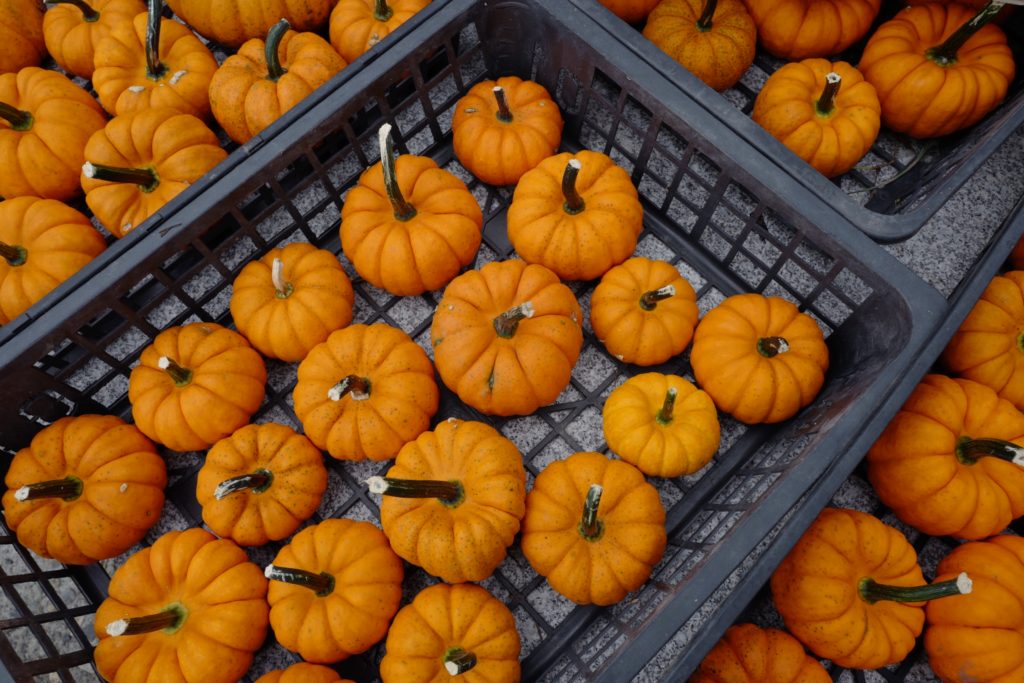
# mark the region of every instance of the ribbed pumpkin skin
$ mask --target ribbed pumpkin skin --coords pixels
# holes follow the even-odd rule
[[[651,11],[642,34],[714,90],[721,91],[733,86],[752,64],[755,54],[757,34],[754,22],[741,0],[719,0],[710,29],[700,30],[698,23],[708,0],[663,0]]]
[[[523,554],[537,573],[546,577],[552,588],[577,604],[611,605],[617,603],[648,580],[654,565],[661,559],[666,545],[665,513],[656,489],[645,481],[641,472],[633,466],[597,453],[583,452],[549,464],[537,477],[527,500],[527,511],[523,523],[521,542]],[[598,510],[598,519],[603,525],[603,533],[597,540],[586,540],[579,530],[585,499],[591,483],[603,486],[603,493]]]
[[[0,0],[0,73],[15,72],[25,67],[38,65],[46,55],[43,31],[43,12],[37,0]]]
[[[333,663],[367,650],[385,636],[392,618],[398,610],[402,592],[403,564],[390,548],[384,534],[371,523],[346,519],[329,519],[300,531],[275,557],[273,565],[301,569],[317,574],[324,572],[336,577],[333,593],[321,598],[309,588],[271,580],[267,596],[270,607],[270,622],[278,642],[285,648],[299,653],[305,660],[315,663]]]
[[[518,683],[521,675],[519,657],[521,646],[514,619],[510,609],[483,588],[472,584],[449,585],[437,584],[423,590],[398,613],[388,634],[385,656],[381,662],[380,672],[383,683],[428,683],[454,679],[444,668],[443,659],[449,648],[459,647],[476,654],[476,665],[456,679],[468,683]]]
[[[55,559],[66,564],[87,564],[119,555],[141,540],[161,514],[166,483],[166,468],[154,445],[134,427],[113,416],[86,415],[59,419],[36,435],[29,446],[20,450],[12,460],[5,481],[7,488],[3,496],[4,517],[9,527],[16,532],[19,543],[41,556]],[[82,495],[71,502],[56,497],[21,502],[15,499],[15,492],[24,485],[63,479],[68,476],[78,477],[83,483]]]
[[[174,12],[201,35],[228,47],[237,48],[250,39],[265,37],[271,26],[282,18],[287,19],[294,30],[301,31],[310,31],[321,26],[326,22],[334,3],[330,0],[215,0],[165,0]]]
[[[925,634],[925,645],[930,665],[943,683],[959,683],[963,681],[984,681],[988,683],[1017,683],[1024,679],[1024,577],[1024,538],[1002,534],[986,541],[963,544],[952,551],[938,566],[936,580],[948,580],[965,571],[973,581],[973,593],[930,602],[926,609],[928,627]]]
[[[218,536],[230,538],[240,545],[254,546],[288,537],[317,510],[327,485],[327,474],[320,451],[306,438],[289,427],[274,423],[244,426],[228,437],[219,441],[208,451],[204,464],[198,473],[196,497],[203,510],[203,520]],[[215,499],[214,492],[221,483],[231,478],[265,471],[274,476],[269,487],[259,492],[250,489],[233,493],[220,500]]]
[[[511,185],[516,183],[525,173],[556,152],[560,143],[564,122],[557,105],[543,86],[532,81],[525,81],[515,76],[506,76],[493,81],[484,81],[474,86],[457,102],[452,122],[454,152],[461,164],[482,181],[495,185]],[[506,122],[498,118],[499,107],[493,90],[495,86],[503,88],[512,120]]]
[[[881,601],[869,605],[858,593],[861,578],[871,578],[880,584],[899,586],[920,586],[925,584],[915,550],[901,533],[870,515],[854,510],[826,508],[783,561],[771,578],[772,596],[788,630],[815,654],[846,668],[874,669],[903,660],[913,648],[924,624],[924,611],[920,603]]]
[[[94,654],[97,669],[105,679],[114,683],[163,679],[190,683],[233,683],[243,677],[266,636],[268,619],[267,582],[260,568],[248,560],[244,551],[229,540],[217,538],[202,528],[165,533],[153,545],[132,555],[111,579],[108,598],[101,604],[96,614],[95,625],[99,641]],[[188,614],[180,630],[170,635],[161,631],[140,635],[111,637],[106,634],[107,625],[118,619],[155,614],[174,603],[181,604]]]
[[[689,683],[830,683],[832,679],[822,665],[816,660],[807,655],[799,641],[783,631],[776,629],[762,629],[752,624],[741,624],[730,627],[723,638],[703,660],[697,672],[689,679]]]
[[[565,280],[589,280],[599,277],[632,254],[643,226],[643,210],[629,174],[609,157],[599,152],[583,150],[576,154],[564,153],[547,158],[521,178],[515,189],[507,217],[509,240],[525,262],[543,265]],[[571,158],[583,164],[575,184],[586,208],[572,215],[564,209],[566,201],[562,191],[562,177]]]
[[[293,243],[281,248],[273,249],[260,259],[247,263],[233,283],[230,307],[233,319],[239,331],[264,355],[289,362],[302,361],[314,346],[326,340],[330,333],[347,325],[352,320],[354,293],[349,279],[334,253],[318,249],[307,243]],[[292,288],[288,296],[280,297],[272,279],[274,259],[282,260],[282,277]]]
[[[697,326],[691,356],[691,363],[697,383],[713,398],[718,408],[747,424],[778,422],[789,418],[813,400],[824,384],[824,374],[828,367],[828,350],[821,331],[812,318],[799,312],[795,305],[778,297],[767,297],[757,294],[742,294],[728,298],[706,315]],[[759,338],[783,337],[788,343],[789,350],[769,358],[758,352]]]
[[[350,63],[395,31],[417,12],[427,6],[431,0],[387,0],[387,4],[393,14],[383,22],[375,17],[375,0],[339,0],[330,15],[330,42],[342,57]]]
[[[384,495],[381,507],[381,524],[394,550],[400,557],[449,583],[481,581],[489,577],[503,560],[519,529],[525,510],[526,485],[521,453],[512,442],[484,423],[450,418],[403,447],[387,474],[390,478],[460,482],[465,498],[454,508],[435,498],[404,498]]]
[[[333,670],[325,666],[301,662],[290,665],[287,669],[270,671],[257,679],[255,683],[355,683],[348,679],[343,679]]]
[[[599,0],[599,2],[623,20],[630,23],[637,23],[643,21],[658,4],[660,0]]]
[[[812,57],[826,57],[840,53],[866,35],[879,11],[882,0],[744,0],[756,24],[758,36],[762,46],[773,55],[790,60],[797,60]]]
[[[77,76],[91,78],[95,68],[94,62],[96,45],[111,32],[117,24],[132,20],[138,14],[146,12],[146,5],[140,0],[85,0],[93,10],[99,14],[99,18],[93,21],[85,21],[83,13],[72,4],[58,4],[49,7],[44,16],[43,29],[46,49],[61,68]]]
[[[355,325],[333,332],[326,341],[313,348],[298,367],[298,379],[293,395],[295,412],[311,441],[336,459],[381,461],[393,458],[405,444],[429,428],[430,419],[437,412],[439,397],[433,367],[424,351],[401,330],[379,323],[372,325]],[[328,391],[349,375],[367,378],[370,385],[368,398],[354,398],[355,391],[334,402],[328,396]]]
[[[459,276],[447,288],[433,318],[431,337],[436,366],[443,382],[466,404],[486,414],[499,415],[526,415],[554,401],[569,383],[572,371],[582,347],[581,310],[574,294],[547,268],[517,260],[490,263]],[[533,306],[533,315],[520,321],[512,336],[506,339],[498,335],[493,321],[501,315],[528,302]]]
[[[144,434],[173,450],[186,451],[205,449],[249,422],[250,417],[260,406],[265,395],[266,370],[261,358],[238,333],[214,323],[193,323],[180,327],[172,327],[159,334],[141,354],[139,364],[133,369],[129,379],[129,398],[135,423]],[[159,366],[159,359],[165,355],[182,367],[192,371],[192,379],[186,386],[176,386],[175,380]]]
[[[6,324],[21,314],[86,265],[106,248],[106,241],[83,214],[56,200],[20,197],[0,202],[0,242],[25,249],[27,259],[20,265],[13,265],[6,259],[0,256],[0,324]]]
[[[927,50],[942,43],[974,15],[974,10],[958,3],[947,4],[931,3],[903,11],[877,29],[866,46],[859,65],[866,79],[876,87],[882,107],[882,122],[891,129],[920,139],[946,135],[973,125],[1003,101],[1015,73],[1015,63],[1003,30],[993,24],[982,27],[958,50],[956,63],[944,67],[924,56]]]
[[[15,130],[7,120],[0,118],[0,195],[7,198],[29,196],[65,200],[81,193],[79,180],[86,144],[92,135],[106,125],[106,117],[99,105],[89,94],[60,73],[35,67],[28,67],[18,72],[0,75],[0,102],[32,115],[33,123],[28,130]]]
[[[771,75],[756,98],[752,118],[799,157],[827,177],[832,178],[851,170],[868,151],[878,135],[881,123],[881,106],[874,88],[857,69],[845,62],[832,63],[823,59],[808,59],[787,64]],[[826,74],[837,73],[842,80],[831,114],[822,115],[816,106],[826,85]]]
[[[953,373],[988,386],[1020,409],[1024,409],[1024,346],[1021,341],[1021,332],[1024,328],[1024,271],[1011,271],[994,277],[959,329],[953,336],[942,355],[942,361]]]
[[[930,535],[948,535],[971,540],[983,539],[1001,532],[1014,519],[1024,515],[1024,468],[997,457],[982,457],[974,464],[966,464],[957,457],[957,446],[961,439],[999,439],[1024,445],[1024,416],[1010,403],[1000,398],[989,388],[968,380],[947,378],[941,375],[927,375],[867,454],[869,478],[880,498],[902,521]]]
[[[611,269],[604,275],[592,294],[590,312],[590,320],[595,334],[609,353],[624,362],[644,366],[660,364],[681,353],[692,339],[699,313],[693,288],[671,264],[642,257],[634,257]],[[675,294],[651,304],[651,310],[646,310],[641,300],[647,292],[656,292],[670,286]]]

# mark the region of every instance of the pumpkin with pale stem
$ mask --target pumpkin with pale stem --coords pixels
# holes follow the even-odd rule
[[[428,5],[431,0],[339,0],[331,13],[329,26],[330,42],[338,52],[346,61],[351,62],[391,34],[416,13]]]
[[[0,73],[15,72],[25,67],[38,65],[46,55],[43,27],[44,15],[41,5],[37,0],[6,0],[0,4]]]
[[[813,57],[827,57],[844,51],[866,35],[880,10],[881,0],[744,0],[755,22],[760,43],[771,54],[789,60],[798,60]]]
[[[355,683],[348,679],[342,679],[334,670],[322,665],[311,664],[304,662],[298,662],[282,670],[273,670],[256,679],[255,683]]]
[[[629,23],[638,23],[644,20],[659,3],[660,0],[599,0],[599,2],[620,18]]]
[[[118,24],[132,21],[134,17],[147,11],[146,6],[141,0],[48,0],[49,7],[43,19],[43,33],[47,50],[62,69],[82,78],[91,78],[94,72],[95,49],[101,40],[110,34]]]
[[[434,315],[431,330],[431,339],[436,365],[443,382],[466,404],[486,414],[507,416],[528,414],[554,401],[570,382],[572,369],[582,348],[581,310],[573,292],[549,269],[517,260],[490,263],[459,276],[447,287]]]
[[[512,442],[484,423],[449,419],[402,447],[386,477],[372,477],[367,482],[371,492],[384,495],[380,510],[382,527],[396,553],[405,560],[450,583],[484,581],[504,559],[518,531],[525,509],[525,473],[520,452]]]
[[[266,636],[268,619],[268,582],[239,546],[226,539],[219,539],[201,528],[164,533],[154,544],[132,555],[110,580],[109,595],[96,612],[95,627],[99,641],[94,653],[97,671],[108,681],[146,681],[161,677],[186,683],[233,683],[243,677]]]
[[[807,655],[802,645],[788,633],[774,628],[763,629],[751,624],[739,624],[731,627],[701,663],[697,672],[689,679],[689,683],[831,683],[831,678],[821,663]]]
[[[410,604],[403,607],[396,616],[387,637],[386,652],[379,668],[383,683],[427,683],[455,678],[472,682],[517,683],[522,675],[519,660],[521,645],[513,615],[507,606],[482,587],[472,584],[447,585],[436,584],[419,592]]]
[[[4,479],[7,489],[3,496],[4,518],[20,543],[42,557],[52,558],[66,564],[87,564],[119,555],[140,541],[161,514],[167,480],[165,466],[154,445],[135,427],[114,416],[85,415],[61,418],[35,435],[29,446],[17,452]]]
[[[201,35],[227,47],[238,48],[247,40],[264,37],[278,19],[286,19],[297,31],[312,31],[325,24],[335,3],[331,0],[215,0],[166,0],[176,15],[185,21]]]

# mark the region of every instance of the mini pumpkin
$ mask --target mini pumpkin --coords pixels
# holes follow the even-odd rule
[[[40,431],[26,448],[18,450],[4,479],[7,489],[3,496],[4,518],[20,543],[42,557],[52,558],[66,564],[87,564],[119,555],[141,540],[161,514],[167,480],[164,462],[151,442],[135,427],[114,416],[85,415],[62,418]]]
[[[760,43],[771,54],[789,60],[797,60],[814,57],[827,57],[844,51],[866,35],[879,12],[881,0],[744,0],[755,22]]]
[[[822,387],[829,362],[829,354],[821,330],[810,316],[800,312],[795,305],[779,297],[768,297],[758,294],[742,294],[730,297],[706,314],[696,328],[690,361],[697,382],[713,399],[718,408],[746,424],[773,423],[788,419],[813,400]]]
[[[931,3],[906,9],[878,28],[866,45],[859,66],[865,77],[877,90],[881,105],[883,123],[891,129],[920,139],[945,135],[973,125],[1003,101],[1015,73],[1015,63],[1005,35],[999,27],[987,24],[994,19],[1002,7],[1001,3],[991,3],[976,14],[973,9],[961,4]]]
[[[136,425],[146,435],[173,450],[186,451],[205,449],[247,423],[263,401],[267,372],[261,358],[238,333],[214,323],[193,323],[183,326],[171,327],[160,333],[141,353],[139,362],[129,376],[128,396]]]
[[[583,150],[576,154],[564,153],[550,157],[522,176],[515,189],[507,217],[509,240],[520,256],[529,263],[544,265],[565,280],[589,280],[599,277],[632,254],[643,226],[643,210],[629,174],[603,153]]]
[[[495,81],[483,81],[472,87],[456,104],[452,122],[454,152],[461,164],[480,180],[495,185],[509,185],[517,183],[522,175],[556,152],[560,143],[564,122],[557,105],[542,84],[508,75]]]
[[[815,654],[846,668],[874,669],[901,661],[909,654],[924,626],[923,602],[970,591],[970,579],[966,574],[954,580],[926,585],[913,547],[898,530],[865,513],[854,510],[826,508],[809,528],[773,574],[770,582],[773,599],[789,631]]]
[[[116,117],[91,137],[86,145],[80,183],[86,194],[86,202],[97,218],[115,237],[122,237],[141,225],[144,221],[227,157],[215,134],[199,119],[170,109],[153,108]]]
[[[693,335],[699,313],[693,288],[671,264],[642,257],[633,257],[606,272],[591,296],[590,319],[595,334],[609,353],[624,362],[644,366],[660,364],[681,353],[688,345]]]
[[[35,67],[28,67],[16,73],[0,74],[0,195],[6,197],[33,196],[60,200],[69,199],[80,193],[79,176],[87,140],[106,125],[106,116],[95,100],[85,91],[60,73]]]
[[[714,403],[710,397],[682,377],[657,373],[646,373],[632,377],[613,391],[605,402],[602,413],[604,434],[609,448],[625,461],[635,466],[648,476],[673,477],[694,473],[706,465],[717,451],[720,441],[720,428]]]
[[[230,538],[240,545],[254,546],[288,537],[317,510],[327,485],[327,473],[320,451],[304,436],[298,434],[290,427],[274,423],[243,426],[228,437],[217,442],[209,451],[197,477],[196,496],[202,508],[203,522],[218,536]]]
[[[331,13],[329,29],[331,43],[341,56],[348,62],[352,62],[397,29],[417,12],[427,6],[431,0],[358,0],[339,0]]]
[[[218,0],[214,3],[207,0],[166,0],[173,12],[203,36],[227,47],[238,48],[247,40],[264,37],[275,22],[283,18],[297,31],[311,31],[320,27],[326,22],[335,4],[334,0]]]
[[[430,336],[436,364],[442,380],[466,404],[486,414],[507,416],[528,414],[554,401],[570,382],[572,370],[582,347],[581,310],[574,294],[547,268],[517,260],[490,263],[457,277],[446,289],[433,318]]]
[[[59,66],[66,71],[82,78],[91,78],[94,72],[95,48],[110,33],[117,24],[132,21],[135,16],[146,11],[146,5],[140,0],[47,0],[51,6],[44,15],[43,30],[46,48]]]
[[[263,130],[346,66],[345,62],[324,39],[314,33],[298,33],[290,31],[288,21],[283,19],[268,31],[267,41],[252,39],[241,46],[236,54],[229,56],[213,75],[209,90],[210,104],[214,117],[235,142],[244,143]]]
[[[537,476],[532,490],[528,495],[521,539],[522,552],[536,572],[546,578],[553,589],[575,603],[605,605],[617,603],[648,580],[654,566],[661,559],[666,545],[665,512],[656,489],[646,481],[640,471],[628,463],[610,459],[598,453],[584,452],[550,464]]]
[[[267,597],[270,607],[270,624],[279,643],[285,648],[299,653],[305,660],[315,663],[332,663],[365,651],[384,637],[400,603],[402,591],[403,564],[391,549],[384,534],[371,523],[346,519],[329,519],[301,530],[277,555],[265,573],[271,581]]]
[[[163,677],[187,683],[233,683],[243,677],[266,636],[268,619],[267,582],[258,567],[249,561],[244,551],[228,539],[219,539],[201,528],[164,533],[154,544],[135,553],[114,573],[109,585],[109,596],[96,611],[95,626],[99,641],[94,653],[97,671],[108,681],[143,681]]]
[[[343,250],[361,277],[373,285],[399,296],[417,295],[443,287],[465,266],[471,263],[481,243],[483,216],[477,201],[460,179],[441,168],[429,157],[404,155],[395,160],[390,123],[380,128],[381,162],[374,164],[361,175],[357,185],[349,190],[341,210],[340,236]]]
[[[0,202],[0,324],[9,323],[86,265],[106,248],[106,242],[86,216],[57,200],[19,197]]]
[[[757,34],[754,22],[741,0],[662,0],[648,16],[643,35],[713,89],[721,91],[733,86],[752,64],[755,54]]]
[[[313,348],[298,367],[298,378],[293,395],[295,413],[312,442],[335,458],[350,460],[385,460],[393,458],[405,444],[429,428],[430,419],[437,412],[439,396],[432,365],[425,352],[402,330],[380,323],[370,325],[355,325],[333,332],[325,341]]]
[[[330,333],[347,325],[352,320],[354,293],[348,277],[333,252],[318,249],[307,243],[293,243],[270,251],[260,259],[246,264],[233,283],[230,308],[235,325],[256,349],[266,356],[289,362],[302,361],[314,346],[326,340]]]
[[[519,659],[521,645],[514,618],[508,607],[480,586],[469,584],[450,585],[436,584],[423,590],[397,614],[387,636],[386,653],[380,665],[380,672],[383,683],[428,683],[457,677],[473,683],[519,683],[521,674]]]
[[[599,0],[599,2],[620,18],[629,23],[638,23],[643,21],[654,8],[658,5],[660,0]]]
[[[0,4],[0,73],[15,72],[25,67],[38,65],[46,55],[43,27],[43,11],[38,0],[6,0]]]
[[[771,628],[763,629],[751,624],[739,624],[729,628],[725,635],[700,664],[698,671],[689,679],[689,683],[830,683],[832,679],[821,663],[807,655],[799,641],[783,631]]]
[[[382,528],[396,553],[405,560],[450,583],[484,581],[503,560],[519,529],[525,510],[525,473],[520,452],[512,442],[485,423],[450,418],[403,447],[385,477],[373,477],[367,481],[371,492],[384,495],[380,510]]]
[[[304,662],[298,662],[282,670],[273,670],[256,679],[255,683],[355,683],[347,679],[342,679],[334,670],[322,665],[311,664]]]
[[[881,123],[881,106],[875,89],[856,68],[844,62],[832,63],[823,59],[808,59],[786,64],[768,78],[757,97],[751,114],[753,119],[798,156],[824,175],[831,178],[849,171],[863,158],[877,138]]]

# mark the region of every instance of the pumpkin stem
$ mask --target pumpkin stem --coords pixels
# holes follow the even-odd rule
[[[973,583],[966,573],[960,573],[957,578],[943,582],[917,587],[894,586],[879,584],[870,578],[862,578],[859,585],[859,592],[862,599],[870,605],[880,601],[911,602],[924,602],[949,596],[971,594],[973,587]]]
[[[603,486],[596,484],[592,484],[589,489],[586,498],[585,498],[581,521],[578,528],[579,533],[588,541],[597,541],[603,534],[603,524],[597,517],[598,509],[603,491]]]
[[[977,463],[980,458],[988,456],[997,457],[1015,464],[1024,467],[1024,448],[1008,441],[997,439],[971,439],[967,437],[962,437],[957,444],[955,451],[958,460],[965,465],[972,465]]]
[[[370,380],[364,377],[360,377],[356,375],[348,375],[328,390],[328,398],[333,401],[339,401],[345,396],[350,394],[352,399],[356,401],[367,400],[370,396]]]
[[[335,585],[335,577],[327,572],[314,573],[303,569],[282,567],[271,564],[266,567],[265,575],[268,580],[273,580],[309,588],[319,597],[326,597],[333,592]]]
[[[826,117],[832,115],[835,108],[835,99],[841,86],[841,76],[835,72],[829,72],[825,77],[826,82],[822,94],[816,103],[816,110],[818,115]]]
[[[385,22],[392,18],[393,14],[393,10],[387,4],[386,0],[375,0],[374,7],[374,18],[378,21]]]
[[[24,247],[17,245],[9,245],[0,241],[0,257],[4,258],[10,266],[15,267],[23,265],[27,259],[27,251]]]
[[[294,288],[292,283],[285,281],[283,275],[283,261],[279,258],[275,258],[272,263],[271,275],[273,284],[276,290],[276,294],[277,298],[284,299],[288,298],[293,292]]]
[[[281,65],[279,54],[279,46],[284,36],[290,28],[288,20],[283,18],[270,29],[265,45],[265,59],[267,64],[268,72],[267,79],[276,82],[287,72]]]
[[[46,481],[20,487],[14,494],[16,500],[22,502],[47,498],[59,498],[67,502],[72,501],[80,497],[85,487],[81,479],[70,474],[63,479]]]
[[[159,179],[154,170],[147,168],[125,168],[94,164],[87,161],[82,168],[85,177],[116,183],[130,183],[138,185],[143,193],[153,192],[159,185]]]
[[[69,4],[75,6],[82,12],[84,22],[94,22],[98,21],[100,17],[100,13],[90,6],[83,0],[46,0],[47,4]]]
[[[34,122],[33,115],[29,112],[17,109],[10,105],[0,102],[0,117],[6,120],[14,131],[27,131],[31,129]]]
[[[656,417],[659,424],[664,425],[672,424],[674,407],[678,391],[673,386],[667,390],[663,405]]]
[[[500,86],[494,86],[492,89],[498,106],[498,110],[496,117],[500,122],[509,123],[513,121],[513,116],[509,107],[504,89]]]
[[[391,134],[392,126],[386,123],[381,126],[379,133],[379,142],[381,159],[385,188],[394,211],[395,220],[408,221],[417,215],[416,209],[403,196],[396,177],[396,159],[393,140]]]
[[[182,367],[172,359],[166,356],[161,356],[158,360],[158,367],[166,371],[168,375],[172,378],[178,388],[186,386],[191,382],[193,373],[190,369]]]
[[[159,55],[161,24],[162,20],[161,16],[163,7],[162,0],[149,0],[146,40],[147,77],[153,80],[158,80],[166,74],[167,68],[160,60]]]
[[[214,491],[214,497],[219,501],[234,493],[251,489],[254,494],[262,493],[269,489],[273,482],[274,474],[268,470],[261,468],[251,473],[230,478],[220,483]]]
[[[443,656],[444,667],[450,676],[457,676],[467,672],[473,668],[477,663],[477,657],[473,652],[465,650],[464,648],[456,646],[448,649]]]
[[[697,29],[702,32],[708,32],[712,27],[712,22],[714,14],[716,10],[717,0],[707,0],[703,11],[696,24]]]
[[[107,635],[116,637],[121,636],[134,635],[162,631],[167,634],[173,634],[183,626],[188,615],[187,609],[179,603],[173,603],[155,614],[138,617],[124,618],[109,623],[106,628]]]
[[[493,320],[493,325],[498,336],[506,339],[511,338],[515,335],[520,321],[527,318],[532,318],[535,313],[534,307],[531,301],[527,301],[504,312]]]
[[[758,339],[756,347],[759,354],[767,358],[772,358],[779,354],[787,352],[790,347],[788,342],[785,338],[774,336],[776,337],[767,337]]]
[[[455,480],[451,481],[404,479],[375,476],[366,480],[370,493],[406,498],[437,498],[440,502],[448,507],[457,507],[465,498],[464,490],[461,482]]]
[[[573,214],[577,214],[583,211],[585,207],[584,201],[576,189],[576,179],[582,167],[580,160],[574,158],[569,160],[562,181],[562,191],[566,201],[563,206],[566,213]]]
[[[659,301],[675,296],[676,292],[675,286],[670,284],[655,290],[649,291],[643,294],[640,299],[640,307],[646,311],[651,311],[655,309]]]
[[[942,66],[951,66],[957,62],[957,54],[959,50],[976,32],[996,18],[1005,3],[997,1],[991,1],[981,9],[969,20],[948,37],[944,42],[925,51],[925,57]]]

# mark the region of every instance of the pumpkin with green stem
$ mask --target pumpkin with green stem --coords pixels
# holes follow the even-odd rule
[[[783,59],[794,60],[835,55],[844,51],[865,36],[869,31],[881,7],[881,0],[745,0],[746,5],[756,25],[759,42],[766,51]]]
[[[350,63],[388,36],[415,14],[429,4],[430,0],[340,0],[331,12],[329,30],[331,43],[340,55]]]
[[[44,12],[38,0],[6,0],[0,4],[0,73],[15,72],[26,67],[40,64],[46,54],[43,30]]]
[[[689,679],[689,683],[831,683],[832,679],[821,663],[807,655],[801,643],[784,631],[772,628],[763,629],[753,624],[739,624],[731,627],[701,663],[697,672]]]
[[[47,50],[61,68],[70,73],[83,78],[91,78],[95,68],[95,48],[119,24],[132,21],[138,14],[146,12],[146,6],[142,0],[48,0],[49,7],[43,18],[43,33]]]

